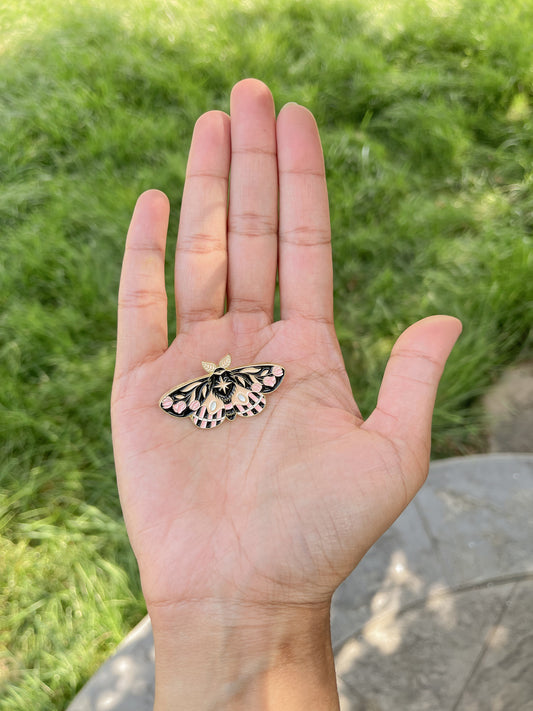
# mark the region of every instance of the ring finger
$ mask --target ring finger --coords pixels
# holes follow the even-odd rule
[[[226,230],[228,180],[230,156],[230,121],[227,115],[219,111],[211,111],[198,118],[193,134],[182,201],[175,263],[176,309],[178,320],[178,330],[185,331],[190,323],[222,316],[224,309],[227,269]]]

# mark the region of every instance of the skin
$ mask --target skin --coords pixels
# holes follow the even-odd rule
[[[374,412],[363,422],[354,400],[334,328],[330,226],[323,158],[317,127],[311,112],[296,104],[286,104],[276,119],[271,92],[260,81],[249,79],[236,84],[231,95],[231,117],[220,111],[207,112],[197,121],[193,135],[182,202],[175,265],[177,338],[168,345],[164,259],[169,207],[167,196],[153,189],[139,196],[128,233],[119,294],[117,361],[112,398],[113,439],[120,496],[128,532],[138,563],[156,646],[156,709],[338,709],[338,701],[329,632],[329,608],[334,590],[406,506],[426,479],[429,464],[431,420],[436,391],[446,360],[460,332],[458,320],[440,315],[419,321],[401,334],[391,353]],[[174,386],[202,374],[201,360],[217,361],[230,352],[233,367],[253,363],[279,363],[287,370],[284,381],[258,417],[239,418],[208,431],[196,429],[189,419],[170,418],[158,406],[160,396]],[[279,273],[281,319],[272,321],[277,269]]]

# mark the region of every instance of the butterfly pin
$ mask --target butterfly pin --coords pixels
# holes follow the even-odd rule
[[[265,394],[271,393],[279,387],[284,377],[284,368],[275,364],[259,364],[249,365],[229,370],[231,359],[229,354],[220,360],[219,365],[209,362],[201,362],[208,375],[185,382],[162,396],[159,404],[162,409],[170,415],[176,417],[190,417],[195,426],[202,429],[215,428],[226,419],[233,420],[237,414],[242,417],[249,417],[260,413],[266,405]]]

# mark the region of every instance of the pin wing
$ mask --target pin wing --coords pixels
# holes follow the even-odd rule
[[[189,417],[196,426],[203,429],[213,428],[221,424],[225,418],[226,409],[223,402],[213,394],[211,377],[209,375],[185,383],[170,391],[163,396],[160,401],[160,407],[169,414],[175,417]]]
[[[231,376],[236,385],[232,399],[233,411],[225,414],[232,419],[235,414],[244,417],[254,416],[264,409],[266,402],[264,395],[274,391],[282,382],[284,375],[284,370],[281,366],[274,364],[255,364],[231,370]]]

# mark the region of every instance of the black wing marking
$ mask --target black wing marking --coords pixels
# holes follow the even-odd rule
[[[283,368],[276,364],[255,364],[234,369],[229,371],[236,384],[244,388],[254,392],[269,393],[277,389],[282,382],[285,372]]]
[[[211,376],[208,375],[203,377],[186,382],[165,394],[161,399],[159,404],[162,409],[169,414],[176,417],[184,417],[194,415],[195,412],[200,409],[211,391]]]

